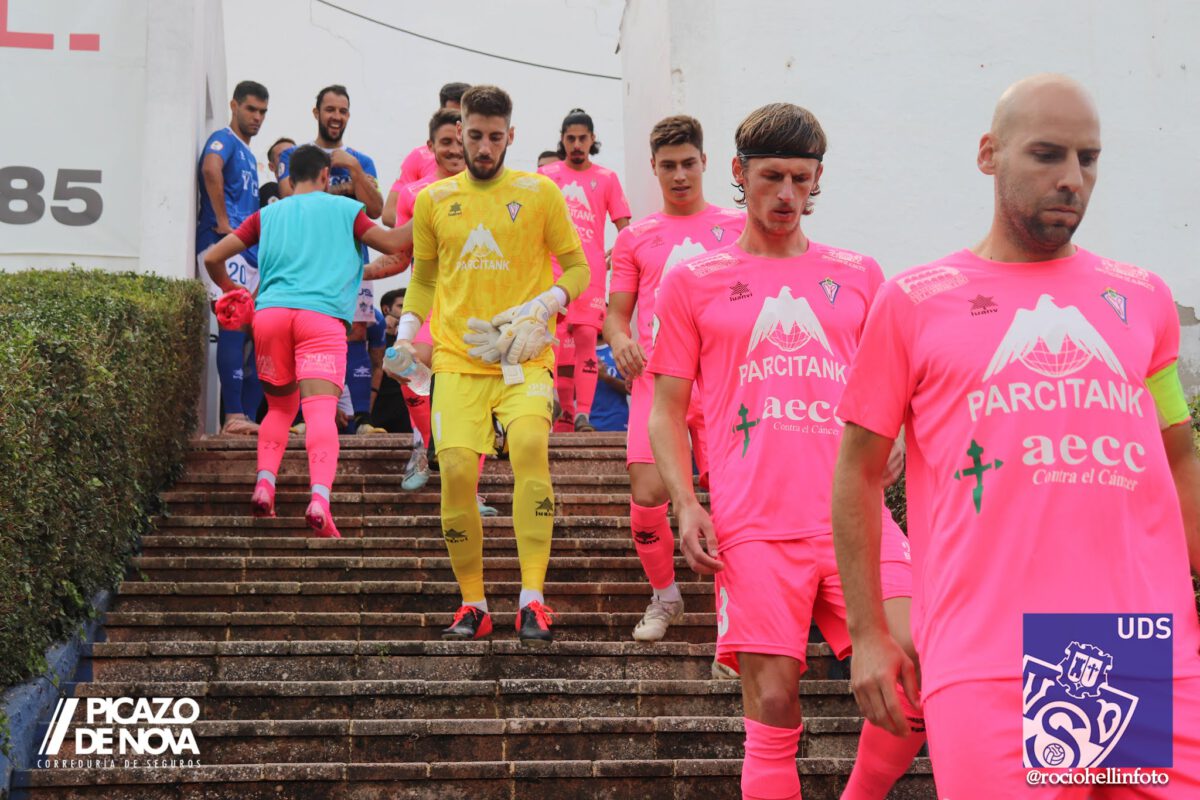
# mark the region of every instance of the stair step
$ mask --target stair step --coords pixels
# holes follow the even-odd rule
[[[156,517],[154,523],[158,530],[175,535],[203,535],[209,532],[232,533],[251,530],[258,536],[313,537],[303,517],[283,517],[256,519],[248,515],[224,516],[198,515]],[[358,538],[382,536],[442,537],[442,523],[439,515],[334,517],[342,538]],[[571,516],[555,518],[554,530],[575,538],[618,538],[628,542],[630,538],[630,522],[627,516]],[[481,519],[484,535],[512,535],[513,518],[496,516]]]
[[[385,613],[363,612],[326,613],[296,612],[109,612],[104,619],[109,641],[230,640],[407,639],[427,640],[440,638],[440,631],[452,623],[453,613]],[[625,639],[641,617],[641,612],[627,613],[594,612],[576,613],[569,612],[556,615],[555,637],[565,641],[608,641]],[[668,636],[671,641],[712,642],[716,622],[714,613],[686,613],[682,621],[671,626]],[[515,639],[514,612],[493,612],[492,617],[499,638]]]
[[[341,613],[350,612],[433,613],[458,607],[461,593],[457,582],[425,582],[412,580],[370,581],[347,580],[328,582],[300,581],[200,582],[149,582],[127,581],[121,584],[112,608],[116,612],[153,611],[192,612],[196,611],[233,612],[282,611],[320,613]],[[546,583],[545,589],[547,601],[557,612],[643,612],[649,601],[650,590],[646,581],[600,583]],[[687,604],[697,609],[713,608],[713,587],[696,581],[678,584]],[[519,597],[521,582],[492,582],[485,586],[488,596],[497,598],[497,611],[506,605],[498,599]]]
[[[468,797],[472,800],[558,800],[568,797],[632,800],[738,800],[741,759],[689,759],[619,760],[377,763],[263,763],[173,768],[52,769],[16,772],[12,800],[92,800],[116,797],[144,800],[213,800],[215,786],[242,800],[276,800],[302,797],[306,800],[365,800],[382,797],[427,800]],[[806,800],[834,800],[839,797],[853,760],[802,758],[796,761]],[[928,759],[918,759],[889,796],[890,800],[928,800],[935,797]]]
[[[143,537],[142,546],[144,555],[164,556],[214,555],[218,556],[327,555],[363,554],[374,557],[446,557],[446,546],[442,536],[415,538],[388,536],[327,539],[305,535],[285,536],[279,535],[263,536],[254,531],[236,535],[205,531],[198,534],[154,534]],[[568,534],[561,538],[557,535],[552,542],[551,568],[560,556],[600,557],[631,554],[633,547],[630,538],[577,538]],[[517,550],[515,537],[498,532],[488,536],[485,529],[483,544],[486,569],[494,555],[506,554],[515,557]]]
[[[227,681],[476,680],[620,680],[633,681],[684,680],[709,681],[714,644],[667,641],[651,644],[626,641],[560,641],[546,650],[532,651],[513,639],[456,642],[436,640],[419,641],[360,641],[338,640],[283,641],[148,641],[95,643],[85,654],[79,678],[110,682],[223,680]],[[807,646],[808,669],[802,681],[803,685],[836,678],[838,685],[804,688],[803,692],[823,691],[846,697],[846,667],[835,659],[827,643],[814,641]],[[720,683],[736,686],[736,681]]]
[[[551,451],[571,449],[619,448],[623,453],[626,442],[626,432],[595,432],[587,433],[551,434],[549,442]],[[340,449],[344,451],[358,450],[407,449],[411,447],[412,434],[339,435]],[[192,438],[189,442],[189,449],[192,454],[222,451],[256,453],[257,438],[253,436],[240,437],[228,436],[204,436]],[[289,446],[294,444],[302,449],[304,441],[303,435],[293,434],[289,436]]]
[[[291,556],[141,556],[133,559],[131,575],[154,581],[189,581],[201,575],[206,581],[261,581],[265,580],[314,582],[352,580],[357,581],[386,580],[398,577],[422,581],[454,581],[449,557],[396,557],[388,558],[358,555]],[[555,555],[550,564],[548,580],[552,582],[643,582],[645,578],[640,560],[634,555],[598,557]],[[520,580],[520,566],[517,557],[493,556],[486,561],[486,574],[489,579],[502,582]],[[710,582],[711,578],[690,571],[682,555],[675,558],[677,580],[682,583]],[[632,552],[634,546],[630,543],[627,551]]]

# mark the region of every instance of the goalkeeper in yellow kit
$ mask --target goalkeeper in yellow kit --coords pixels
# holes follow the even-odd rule
[[[436,300],[438,312],[432,321],[436,383],[432,407],[432,431],[440,462],[442,530],[463,602],[443,639],[476,639],[492,632],[483,582],[482,527],[476,501],[479,455],[493,451],[492,416],[504,427],[514,476],[513,519],[523,582],[515,627],[523,644],[546,644],[552,640],[551,615],[542,593],[553,532],[554,500],[549,471],[548,448],[554,396],[552,338],[556,315],[589,284],[589,268],[560,189],[544,176],[504,168],[505,151],[513,139],[511,98],[496,86],[475,86],[463,95],[460,128],[468,171],[428,185],[417,197],[413,217],[414,267],[397,332],[397,347],[411,352],[411,341]],[[555,255],[564,272],[557,283],[553,281],[550,257]]]

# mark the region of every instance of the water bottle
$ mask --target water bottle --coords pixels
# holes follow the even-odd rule
[[[408,381],[407,385],[414,393],[420,396],[428,396],[431,388],[431,371],[427,366],[417,359],[408,350],[388,347],[385,353],[383,364],[385,371],[395,377],[404,379]]]

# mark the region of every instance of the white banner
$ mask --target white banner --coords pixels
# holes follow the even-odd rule
[[[52,254],[139,257],[146,94],[147,0],[0,0],[0,74],[4,75],[3,104],[7,111],[0,155],[0,254]]]

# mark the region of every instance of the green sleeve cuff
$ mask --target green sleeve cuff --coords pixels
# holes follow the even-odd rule
[[[1186,421],[1191,417],[1179,376],[1177,362],[1173,362],[1148,378],[1146,384],[1156,404],[1161,427],[1165,429]]]

